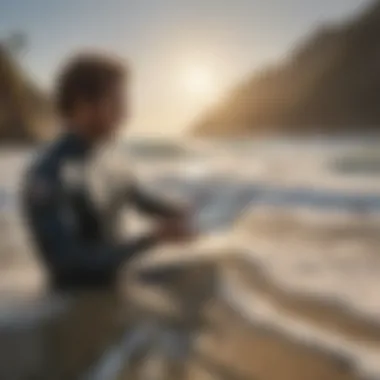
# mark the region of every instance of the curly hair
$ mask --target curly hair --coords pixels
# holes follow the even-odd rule
[[[102,98],[112,87],[125,80],[127,73],[126,68],[121,61],[113,57],[103,54],[91,53],[76,55],[66,63],[58,77],[56,85],[56,103],[58,111],[62,116],[69,116],[78,102],[79,101],[96,102]]]

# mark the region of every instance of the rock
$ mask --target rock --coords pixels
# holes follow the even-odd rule
[[[0,42],[0,143],[7,144],[28,144],[41,141],[50,137],[53,132],[50,126],[52,125],[52,112],[50,104],[45,95],[29,78],[5,44]]]
[[[379,34],[380,30],[380,2],[376,1],[365,13],[340,25],[328,25],[323,27],[293,51],[287,59],[254,75],[251,79],[240,84],[223,102],[207,112],[193,128],[194,134],[202,136],[279,135],[361,133],[365,130],[369,132],[379,132],[380,118],[379,104],[380,98],[380,73],[378,69],[380,62]]]

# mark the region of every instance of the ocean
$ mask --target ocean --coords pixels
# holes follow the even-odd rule
[[[248,287],[244,275],[237,271],[223,282],[223,292],[230,303],[255,324],[278,331],[303,344],[314,345],[354,359],[359,372],[375,379],[380,378],[380,367],[375,360],[380,352],[380,341],[368,338],[365,326],[380,326],[380,258],[379,254],[380,190],[380,139],[331,139],[323,138],[255,141],[188,141],[136,140],[118,145],[122,157],[119,164],[134,167],[147,189],[166,197],[177,198],[190,204],[194,213],[193,224],[200,233],[203,246],[206,240],[214,250],[238,252],[256,275]],[[7,324],[14,316],[9,311],[15,303],[32,302],[43,290],[43,274],[30,248],[20,212],[18,198],[22,173],[36,151],[4,149],[0,153],[0,223],[2,236],[0,244],[0,322]],[[200,250],[195,244],[190,250]],[[344,328],[345,324],[353,328]]]

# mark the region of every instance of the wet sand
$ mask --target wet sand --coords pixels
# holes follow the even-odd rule
[[[251,325],[240,315],[226,305],[220,305],[216,311],[221,329],[221,334],[206,338],[200,348],[203,357],[195,361],[191,368],[191,379],[198,380],[218,378],[229,380],[328,380],[339,380],[360,379],[350,362],[338,357],[335,357],[321,351],[293,342],[275,331],[264,330]]]
[[[250,261],[243,258],[231,262],[228,269],[229,275],[233,276],[235,280],[243,283],[253,291],[264,298],[282,312],[286,312],[296,319],[301,319],[331,331],[335,333],[339,333],[351,339],[363,342],[380,347],[380,321],[379,323],[354,313],[343,305],[336,302],[329,301],[289,292],[285,289],[278,287],[264,272],[259,266]]]
[[[192,379],[261,380],[277,380],[366,379],[370,377],[360,373],[360,369],[352,358],[343,353],[335,352],[317,344],[311,344],[307,340],[303,341],[283,332],[269,322],[266,326],[256,323],[231,305],[223,295],[219,292],[210,299],[209,318],[209,324],[212,328],[199,335],[193,359],[188,363],[189,369],[188,378]],[[334,323],[329,326],[332,330],[343,321],[343,328],[347,332],[351,331],[350,324],[354,326],[351,333],[370,338],[372,332],[378,335],[380,331],[375,327],[366,327],[366,321],[355,321],[351,316],[336,308],[326,309],[326,314],[320,304],[308,299],[305,304],[289,295],[289,300],[279,291],[275,294],[268,280],[255,268],[248,262],[237,256],[235,257],[214,260],[214,265],[218,268],[220,280],[224,282],[228,276],[230,285],[238,281],[254,294],[261,289],[262,295],[271,303],[277,302],[276,307],[282,312],[281,307],[291,312],[295,321],[317,322],[324,327],[328,325],[321,322],[318,318],[323,321],[331,319]],[[195,283],[200,278],[195,275],[190,282]],[[320,316],[316,313],[320,309]]]
[[[198,337],[196,355],[188,363],[188,379],[263,380],[343,380],[366,379],[359,376],[357,368],[350,359],[297,340],[269,326],[264,327],[251,322],[219,296],[215,294],[207,299],[210,303],[209,320],[213,329],[207,329]],[[343,324],[344,331],[370,340],[372,331],[364,322],[354,321],[343,313],[332,310],[323,309],[309,301],[304,304],[298,300],[287,299],[279,291],[275,292],[258,272],[246,266],[241,260],[217,262],[216,267],[228,268],[228,275],[237,277],[247,288],[258,289],[272,302],[277,302],[279,306],[292,312],[295,320],[305,318],[312,322],[328,325],[329,329]],[[40,354],[42,349],[38,327],[34,329],[22,329],[14,330],[8,329],[1,331],[0,348],[4,354],[0,363],[1,378],[12,380],[30,380],[33,373],[35,379],[41,379],[35,369],[43,367],[44,358]],[[96,313],[93,309],[90,315],[83,316],[89,320],[89,328]],[[199,273],[189,278],[190,284],[199,281]],[[378,339],[379,331],[373,326],[374,337]],[[137,324],[140,318],[135,313],[133,323]],[[91,336],[91,332],[87,331],[84,335]],[[27,373],[30,368],[28,377],[21,372]],[[130,374],[124,378],[131,379]],[[79,340],[78,345],[84,344]],[[8,374],[4,371],[8,367]]]
[[[380,328],[377,324],[361,315],[356,315],[342,305],[325,301],[311,296],[297,294],[279,286],[255,261],[245,257],[238,251],[230,251],[230,256],[219,258],[217,252],[209,256],[200,252],[192,257],[186,254],[174,260],[185,268],[181,275],[183,286],[175,290],[185,304],[186,314],[189,324],[194,320],[190,312],[198,310],[200,298],[209,305],[209,324],[214,328],[203,331],[197,339],[196,354],[188,363],[188,380],[224,379],[229,380],[344,380],[354,379],[373,380],[380,379],[375,375],[370,377],[360,366],[354,356],[338,350],[331,350],[316,342],[300,339],[282,330],[270,319],[263,323],[252,320],[224,295],[220,289],[215,289],[210,273],[217,275],[219,281],[236,290],[235,295],[243,295],[239,289],[243,289],[256,301],[260,298],[270,305],[280,317],[282,313],[291,319],[292,324],[303,323],[316,327],[328,334],[338,334],[351,342],[370,347],[380,352]],[[42,339],[41,330],[44,324],[24,325],[19,323],[12,328],[9,323],[0,328],[0,378],[10,380],[42,380],[38,371],[46,368],[46,348]],[[143,320],[147,318],[147,310],[133,305],[133,313],[129,313],[127,322],[132,330]],[[160,303],[160,294],[153,285],[149,294],[131,286],[128,291],[134,294],[135,300],[142,300],[149,296],[155,302]],[[97,336],[92,337],[91,324],[98,311],[91,307],[81,318],[82,322],[88,320],[89,324],[85,323],[86,331],[76,334],[80,336],[87,336],[94,340]],[[127,368],[125,376],[119,379],[133,379]],[[242,301],[248,306],[256,306],[248,301]],[[77,349],[83,345],[79,340]],[[172,256],[167,262],[174,261]],[[169,305],[170,313],[174,309]],[[193,292],[195,288],[202,290]]]

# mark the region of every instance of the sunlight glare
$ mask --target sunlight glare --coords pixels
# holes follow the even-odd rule
[[[196,98],[204,103],[210,103],[216,101],[220,93],[215,77],[213,72],[206,67],[198,66],[194,66],[187,69],[184,74],[183,79],[183,83],[186,91],[192,96]]]

